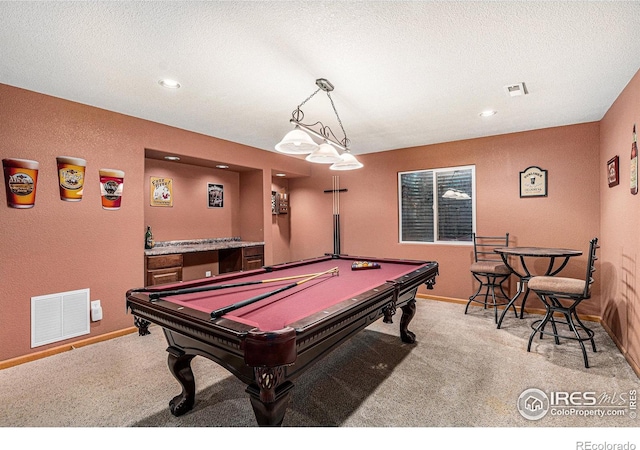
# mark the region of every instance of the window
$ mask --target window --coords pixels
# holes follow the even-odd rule
[[[400,220],[400,242],[427,242],[438,243],[461,242],[471,242],[475,226],[475,166],[463,166],[459,167],[403,172],[398,173]]]

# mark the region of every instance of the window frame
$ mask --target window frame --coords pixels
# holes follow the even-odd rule
[[[471,187],[472,227],[472,232],[476,233],[476,216],[477,212],[476,203],[476,165],[466,165],[464,166],[457,166],[414,170],[398,172],[398,182],[397,186],[398,194],[398,243],[416,245],[416,244],[433,245],[473,245],[472,239],[465,241],[439,240],[438,231],[438,203],[434,201],[432,205],[433,211],[433,230],[434,238],[433,242],[424,241],[402,240],[402,229],[403,225],[402,218],[402,175],[424,172],[432,172],[432,184],[433,192],[438,192],[437,173],[450,172],[454,175],[456,171],[467,170],[471,170]]]

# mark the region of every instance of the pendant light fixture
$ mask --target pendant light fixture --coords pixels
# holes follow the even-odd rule
[[[460,172],[456,169],[451,176],[447,176],[447,184],[455,187],[451,187],[447,186],[442,198],[454,200],[470,200],[471,196],[465,192],[458,189],[456,187],[460,187],[461,183],[464,183],[464,178],[456,183],[456,175]]]
[[[316,163],[327,164],[332,164],[331,170],[351,170],[364,167],[349,151],[350,142],[347,136],[330,93],[335,88],[328,80],[321,78],[316,80],[317,90],[301,103],[292,113],[291,123],[295,124],[295,129],[286,134],[282,141],[275,146],[276,150],[282,153],[296,155],[307,154],[306,160]],[[300,108],[320,91],[326,92],[343,134],[345,138],[339,139],[330,128],[319,121],[312,124],[303,124],[304,114]],[[319,145],[313,140],[312,136],[324,141]]]
[[[286,134],[282,141],[275,146],[276,150],[282,153],[289,154],[309,154],[316,150],[318,146],[309,135],[299,128],[298,127]]]
[[[330,167],[331,170],[342,170],[340,171],[349,170],[353,170],[358,169],[363,167],[363,164],[356,159],[348,150],[344,150],[346,151],[340,156],[340,161],[333,164]]]
[[[448,189],[442,196],[442,198],[445,198],[459,200],[464,200],[471,199],[471,197],[466,193],[460,191],[456,189]]]
[[[316,163],[327,164],[337,163],[341,161],[341,157],[336,148],[328,143],[323,143],[314,151],[305,158],[308,161]]]

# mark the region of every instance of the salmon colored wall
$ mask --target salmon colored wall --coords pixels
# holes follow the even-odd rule
[[[146,189],[143,193],[145,225],[151,225],[155,241],[164,241],[190,239],[219,238],[240,236],[239,211],[239,173],[218,169],[152,159],[145,159],[145,177]],[[150,177],[171,178],[173,187],[173,207],[151,207],[150,196]],[[223,208],[208,208],[207,183],[223,184]]]
[[[262,241],[265,239],[264,235],[265,225],[268,219],[266,212],[266,206],[270,201],[270,190],[267,196],[268,187],[266,190],[264,185],[270,181],[261,171],[250,171],[240,173],[240,232],[243,240],[254,241]],[[268,202],[264,201],[268,198]]]
[[[576,125],[359,156],[366,168],[352,172],[337,172],[297,159],[50,97],[0,84],[1,158],[16,157],[39,160],[42,166],[35,209],[21,211],[6,207],[4,188],[0,196],[0,252],[4,256],[0,271],[3,289],[0,293],[0,361],[41,351],[61,343],[30,349],[30,296],[90,287],[92,299],[102,299],[104,320],[90,324],[93,337],[132,326],[132,317],[124,312],[124,294],[127,289],[143,285],[143,238],[148,190],[144,153],[146,147],[197,158],[212,159],[257,169],[240,178],[239,198],[243,199],[243,185],[262,186],[262,203],[250,200],[257,213],[238,212],[239,230],[261,229],[265,239],[265,264],[315,256],[332,250],[332,195],[322,192],[332,187],[332,175],[339,175],[344,192],[340,197],[342,253],[438,260],[441,270],[433,295],[465,300],[474,288],[467,269],[472,257],[471,245],[398,244],[397,172],[401,171],[475,164],[477,184],[477,232],[489,234],[510,231],[514,244],[571,247],[586,251],[589,239],[599,235],[602,246],[594,293],[581,312],[602,315],[630,356],[638,361],[637,255],[640,244],[636,231],[639,217],[638,197],[629,196],[625,183],[629,169],[630,126],[639,120],[640,79],[637,74],[601,122]],[[85,198],[76,205],[58,200],[55,155],[81,156],[88,160]],[[123,205],[119,211],[105,211],[100,208],[97,170],[101,167],[121,168],[126,172]],[[283,228],[274,224],[270,210],[271,174],[276,171],[295,175],[289,180],[290,204],[287,234],[277,235]],[[549,171],[549,197],[521,199],[518,194],[519,171],[536,164]],[[606,188],[605,163],[614,154],[621,154],[621,186]],[[582,276],[586,258],[574,258],[563,274]]]
[[[124,294],[126,290],[142,284],[143,218],[141,181],[144,173],[143,145],[138,136],[140,121],[94,108],[0,85],[2,138],[0,142],[0,156],[32,159],[40,162],[35,207],[22,210],[7,207],[5,188],[0,195],[0,253],[2,257],[0,276],[2,287],[0,294],[0,360],[47,349],[54,344],[30,349],[30,297],[86,288],[90,288],[91,300],[101,299],[104,320],[91,324],[91,333],[95,335],[130,327],[132,318],[124,314]],[[83,200],[73,203],[59,200],[56,161],[58,155],[78,156],[87,160]],[[125,172],[122,208],[111,212],[101,208],[98,168],[118,168]]]
[[[630,195],[630,159],[633,125],[640,126],[640,71],[632,79],[601,121],[600,157],[599,162],[600,174],[602,246],[600,256],[602,288],[602,315],[604,322],[628,358],[635,362],[636,367],[640,367],[640,286],[638,278],[640,267],[640,195]],[[606,169],[607,161],[618,154],[620,163],[619,172],[620,184],[609,189],[606,179]]]
[[[47,350],[64,344],[132,327],[134,318],[125,312],[126,290],[144,285],[143,238],[145,227],[145,206],[148,202],[148,179],[145,173],[145,148],[170,152],[178,155],[217,161],[253,168],[258,176],[256,192],[262,192],[255,214],[238,218],[240,230],[259,229],[265,244],[265,263],[273,263],[270,204],[271,175],[275,171],[304,176],[310,173],[309,165],[304,161],[222,140],[0,84],[0,133],[0,159],[12,157],[37,160],[41,163],[35,208],[20,210],[7,207],[5,189],[0,189],[0,253],[3,257],[0,266],[1,293],[0,298],[0,362]],[[90,335],[30,349],[30,297],[84,288],[90,288],[92,300],[100,299],[103,309],[103,320],[91,323]],[[59,200],[55,157],[59,155],[84,157],[87,161],[86,188],[82,202],[70,203]],[[103,167],[125,170],[124,196],[121,209],[115,212],[101,209],[98,170]],[[156,239],[163,239],[162,225]],[[183,237],[172,234],[167,239]],[[288,131],[285,119],[283,133]]]
[[[501,234],[509,231],[513,245],[563,247],[581,249],[586,253],[590,239],[599,235],[599,176],[603,176],[599,161],[599,123],[576,125],[412,148],[359,156],[365,167],[357,171],[339,173],[315,164],[311,177],[291,180],[291,247],[294,260],[332,251],[332,196],[322,191],[332,187],[332,176],[339,175],[340,187],[348,190],[340,195],[341,252],[359,256],[376,256],[436,260],[440,266],[440,275],[432,295],[466,300],[475,290],[468,268],[472,258],[472,245],[402,244],[398,243],[398,172],[404,171],[476,164],[477,231],[482,234]],[[535,164],[548,171],[548,198],[519,198],[519,172]],[[583,277],[587,256],[572,259],[562,274]],[[600,314],[599,290],[596,286],[592,301],[585,304],[581,312]],[[537,298],[528,305],[543,308]],[[319,236],[315,240],[308,235],[311,229]],[[538,262],[535,269],[543,270]]]

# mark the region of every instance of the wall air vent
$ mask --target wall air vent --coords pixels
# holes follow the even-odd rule
[[[31,298],[31,348],[55,342],[90,333],[89,316],[90,292],[88,288],[79,290],[46,295]]]
[[[507,93],[510,97],[513,97],[520,96],[528,94],[528,92],[526,86],[524,82],[521,83],[513,84],[505,86],[504,88]]]

